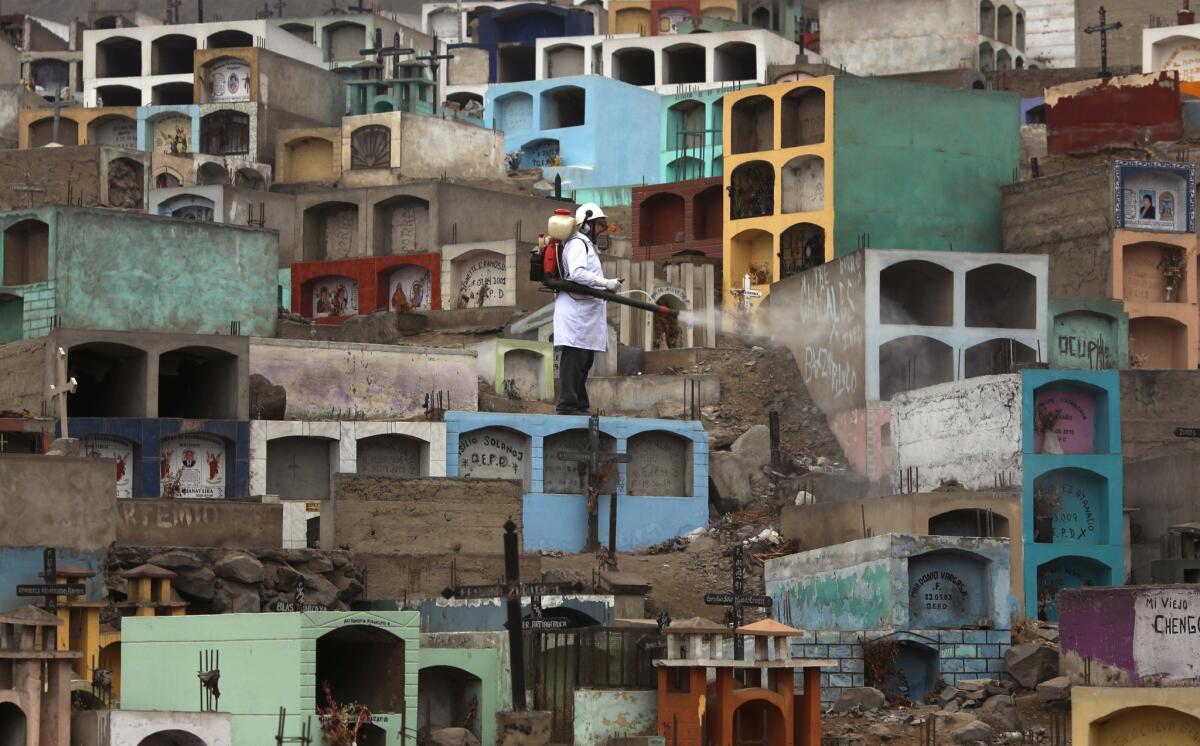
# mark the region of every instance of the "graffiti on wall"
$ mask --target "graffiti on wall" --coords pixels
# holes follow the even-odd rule
[[[482,251],[474,252],[454,261],[458,283],[458,308],[503,306],[512,304],[514,299],[506,296],[507,262],[504,256],[495,252]]]
[[[1200,594],[1189,590],[1163,590],[1146,591],[1135,601],[1133,647],[1134,659],[1138,676],[1143,679],[1166,678],[1177,680],[1200,680]]]
[[[783,310],[771,315],[773,325],[778,318],[780,326],[772,329],[774,337],[792,347],[806,384],[815,400],[826,412],[842,410],[862,399],[863,390],[864,340],[861,301],[863,294],[862,274],[863,264],[860,254],[852,254],[833,264],[825,265],[792,278],[773,289],[770,304],[774,311]],[[804,318],[805,324],[794,324],[795,318]]]

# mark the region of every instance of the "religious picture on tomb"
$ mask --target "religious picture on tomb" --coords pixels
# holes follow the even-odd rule
[[[153,127],[153,150],[158,153],[178,155],[190,153],[192,148],[190,137],[192,124],[190,117],[181,116],[168,116],[155,121]]]
[[[203,434],[185,434],[162,439],[160,446],[160,491],[162,495],[186,498],[221,498],[225,497],[226,473],[226,445],[219,437]]]
[[[211,66],[208,72],[210,101],[221,103],[250,101],[250,67],[248,63],[237,59],[225,59]]]
[[[358,283],[348,277],[326,277],[318,280],[313,284],[312,294],[313,318],[339,318],[353,316],[358,314]]]
[[[1165,221],[1174,223],[1175,217],[1175,197],[1173,193],[1165,191],[1159,194],[1158,211],[1159,219]]]
[[[81,453],[85,456],[91,458],[109,458],[115,460],[116,488],[116,497],[121,498],[132,498],[133,449],[131,444],[118,438],[100,435],[86,437],[81,439]]]
[[[431,271],[423,267],[412,265],[401,265],[390,273],[389,280],[389,310],[396,313],[408,313],[414,311],[431,311],[432,295]]]
[[[1118,227],[1158,231],[1191,232],[1194,228],[1195,201],[1193,197],[1195,178],[1194,166],[1187,164],[1163,164],[1133,161],[1118,161],[1116,196],[1121,200],[1117,210]]]
[[[1095,452],[1094,440],[1095,422],[1095,395],[1087,391],[1062,390],[1058,391],[1038,391],[1035,397],[1034,434],[1035,452],[1051,454],[1089,454]]]

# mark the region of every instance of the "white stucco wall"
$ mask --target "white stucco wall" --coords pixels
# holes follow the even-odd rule
[[[897,466],[901,471],[913,466],[921,471],[918,490],[935,489],[942,480],[955,479],[968,489],[993,489],[996,485],[996,474],[1002,474],[1009,484],[1021,485],[1021,386],[1019,373],[980,377],[925,388],[895,396],[892,400],[891,432]]]
[[[1034,65],[1041,67],[1069,68],[1076,66],[1075,37],[1076,33],[1075,24],[1076,13],[1074,0],[1021,0],[1020,4],[1026,13],[1026,43],[1027,67]]]

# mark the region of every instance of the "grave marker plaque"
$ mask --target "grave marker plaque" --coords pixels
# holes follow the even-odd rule
[[[1054,424],[1045,431],[1035,426],[1035,451],[1039,453],[1064,454],[1089,454],[1095,452],[1095,394],[1083,391],[1038,391],[1035,400],[1035,407],[1039,415],[1051,417]]]
[[[324,217],[324,231],[326,259],[334,259],[351,258],[354,254],[357,241],[358,213],[354,207],[342,207],[330,211]]]
[[[932,552],[909,558],[909,611],[910,625],[915,628],[943,628],[981,625],[986,623],[989,616],[985,579],[986,561],[958,552]]]
[[[421,464],[422,442],[395,433],[364,438],[358,441],[357,454],[357,473],[402,478],[416,478],[421,476]]]
[[[250,64],[240,59],[226,59],[211,65],[208,70],[208,81],[210,102],[216,103],[241,102],[249,101],[251,96]]]
[[[1035,480],[1035,542],[1097,544],[1101,539],[1101,522],[1105,482],[1085,470],[1067,469],[1048,473]]]
[[[92,125],[92,131],[89,135],[89,141],[94,144],[99,144],[134,150],[137,150],[137,127],[135,122],[127,118],[121,117],[114,117]]]
[[[460,434],[458,454],[461,478],[520,479],[527,490],[529,485],[529,439],[522,434],[502,428],[485,428]]]
[[[160,446],[160,495],[168,495],[169,483],[178,480],[178,491],[175,496],[186,498],[225,498],[226,476],[226,453],[225,444],[219,437],[203,434],[185,434],[162,439]]]
[[[690,471],[691,462],[690,440],[665,431],[653,431],[637,435],[629,439],[627,448],[630,458],[628,470],[629,495],[664,496],[691,496]]]
[[[496,252],[480,251],[465,255],[454,261],[455,275],[458,279],[456,291],[458,295],[457,304],[460,308],[505,306],[512,305],[513,299],[507,295],[507,262],[506,257]]]
[[[1197,603],[1200,595],[1188,590],[1163,590],[1148,591],[1135,600],[1133,640],[1134,663],[1140,677],[1164,676],[1170,679],[1185,680],[1200,679],[1200,607]]]

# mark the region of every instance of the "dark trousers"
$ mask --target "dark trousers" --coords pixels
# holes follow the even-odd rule
[[[560,345],[559,376],[559,396],[556,409],[557,414],[589,414],[590,404],[586,388],[587,379],[594,361],[594,351]]]

